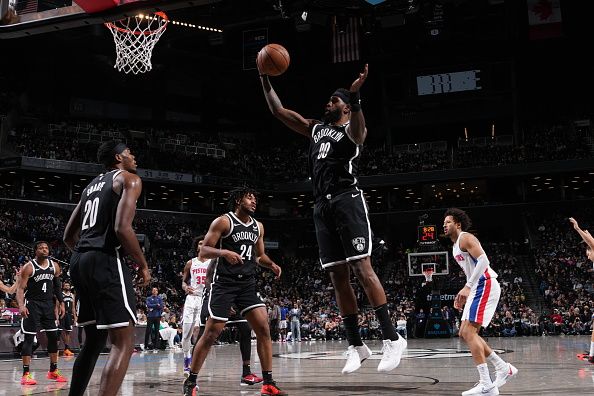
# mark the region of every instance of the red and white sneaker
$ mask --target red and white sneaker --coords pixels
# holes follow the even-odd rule
[[[30,372],[26,372],[21,378],[21,385],[36,385],[37,383],[35,379],[32,376]]]
[[[57,382],[65,382],[69,381],[65,377],[61,375],[61,373],[59,369],[55,369],[57,370],[53,371],[54,372],[48,371],[47,375],[47,379],[54,380]]]
[[[240,385],[243,386],[252,385],[263,382],[263,378],[259,377],[253,373],[249,373],[251,374],[246,375],[241,378]]]

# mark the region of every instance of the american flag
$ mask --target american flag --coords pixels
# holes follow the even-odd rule
[[[339,32],[337,26],[337,17],[333,17],[333,36],[332,47],[333,63],[350,62],[359,60],[360,58],[359,41],[360,43],[359,34],[359,20],[355,17],[350,17],[347,19],[348,23],[344,32]]]

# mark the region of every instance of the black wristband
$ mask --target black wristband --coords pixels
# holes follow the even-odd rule
[[[354,92],[350,91],[350,101],[351,111],[353,112],[357,112],[361,111],[361,103],[359,91]]]

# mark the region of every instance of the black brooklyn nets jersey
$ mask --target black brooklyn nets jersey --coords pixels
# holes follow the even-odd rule
[[[72,309],[74,302],[74,297],[72,293],[67,294],[64,292],[62,292],[64,304],[65,304],[65,310],[66,314],[70,314],[72,313]]]
[[[39,265],[35,259],[31,261],[33,268],[33,272],[31,276],[28,280],[25,295],[26,300],[35,300],[40,301],[53,300],[53,281],[55,274],[55,268],[53,262],[48,259],[48,265],[45,269],[39,266]]]
[[[122,170],[114,170],[99,175],[83,190],[80,204],[81,212],[81,229],[79,242],[76,249],[83,250],[95,249],[115,253],[115,249],[120,245],[114,230],[115,218],[120,196],[112,190],[114,178],[122,172]]]
[[[357,186],[357,178],[358,164],[362,147],[353,142],[346,132],[348,124],[337,126],[326,124],[316,124],[312,129],[312,136],[309,155],[309,168],[313,184],[313,193],[315,198],[341,193]]]
[[[230,232],[226,235],[221,237],[220,244],[220,248],[236,252],[241,255],[244,264],[236,264],[232,265],[226,261],[222,256],[218,258],[216,270],[216,275],[230,275],[235,276],[240,275],[245,277],[249,277],[255,275],[256,263],[256,250],[255,246],[260,234],[258,223],[254,218],[250,217],[250,221],[246,224],[242,223],[232,211],[224,215],[227,216],[231,225]]]

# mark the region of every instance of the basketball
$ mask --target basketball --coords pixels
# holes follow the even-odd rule
[[[280,75],[286,71],[290,62],[290,57],[288,51],[282,46],[278,44],[268,44],[260,50],[257,56],[257,63],[259,71],[263,74],[271,76],[276,76]]]

